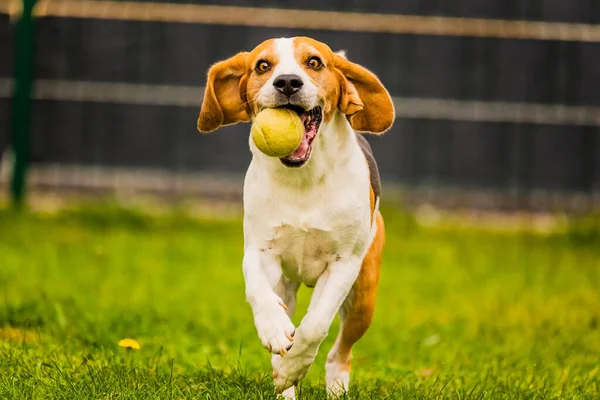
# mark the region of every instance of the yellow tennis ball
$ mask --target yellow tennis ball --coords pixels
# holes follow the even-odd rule
[[[254,142],[258,149],[265,154],[272,157],[284,157],[294,152],[299,146],[304,135],[304,126],[299,116],[294,111],[284,108],[266,108],[257,115],[251,128],[251,135]]]

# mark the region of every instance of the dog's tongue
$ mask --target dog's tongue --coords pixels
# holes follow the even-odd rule
[[[295,151],[288,156],[285,158],[287,158],[293,161],[301,161],[306,159],[309,148],[309,143],[308,138],[306,132],[305,133],[299,146]]]
[[[306,159],[308,155],[309,147],[309,140],[313,137],[316,132],[312,132],[313,130],[313,126],[312,123],[308,131],[307,131],[305,127],[305,133],[300,144],[296,150],[285,158],[292,161],[302,161]],[[303,126],[305,124],[308,114],[304,113],[300,115]]]

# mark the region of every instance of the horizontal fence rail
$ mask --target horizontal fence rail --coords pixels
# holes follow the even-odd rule
[[[39,0],[33,14],[38,17],[62,17],[112,19],[167,22],[214,24],[269,27],[276,28],[297,28],[342,31],[381,32],[401,34],[460,36],[545,40],[593,42],[600,42],[600,25],[573,23],[504,20],[492,19],[403,15],[288,9],[163,3],[150,3],[125,1],[73,0]],[[0,4],[0,12],[16,15],[20,12],[19,1],[4,0]]]
[[[441,119],[463,121],[529,123],[555,125],[600,126],[600,107],[500,102],[468,101],[437,99],[393,97],[396,110],[396,118],[408,118]],[[200,107],[205,87],[196,86],[158,85],[104,82],[53,80],[41,79],[35,82],[33,97],[37,100],[54,100],[168,106],[187,107]],[[7,79],[0,79],[0,98],[9,97],[12,89],[11,81]]]

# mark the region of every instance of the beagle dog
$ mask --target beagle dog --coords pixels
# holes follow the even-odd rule
[[[307,373],[337,313],[341,316],[340,330],[326,362],[326,383],[329,393],[338,395],[348,390],[352,347],[364,334],[372,321],[385,236],[383,219],[379,211],[380,191],[379,173],[368,142],[358,132],[381,134],[391,127],[395,117],[392,99],[378,78],[364,67],[348,61],[343,53],[335,53],[325,44],[307,37],[268,39],[249,52],[241,52],[229,59],[213,64],[208,73],[204,97],[197,123],[198,130],[206,134],[222,126],[251,121],[264,108],[286,107],[298,113],[306,131],[297,150],[287,157],[277,158],[269,157],[259,151],[251,139],[249,145],[253,156],[245,177],[244,190],[244,245],[243,270],[246,298],[252,310],[256,329],[262,345],[272,354],[273,378],[276,392],[285,398],[295,398],[297,384]],[[314,288],[307,312],[297,327],[290,321],[296,305],[296,293],[301,284]]]

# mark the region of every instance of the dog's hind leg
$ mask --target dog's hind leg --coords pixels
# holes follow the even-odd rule
[[[352,346],[365,334],[371,323],[373,316],[380,271],[381,255],[385,240],[383,217],[378,212],[376,221],[377,225],[377,233],[363,261],[359,275],[353,286],[351,291],[340,309],[340,329],[336,340],[327,358],[326,369],[326,380],[328,393],[338,396],[348,390],[350,375],[352,352]]]

